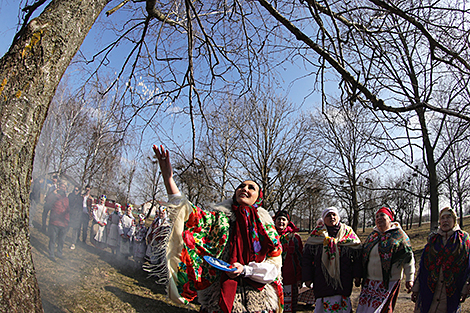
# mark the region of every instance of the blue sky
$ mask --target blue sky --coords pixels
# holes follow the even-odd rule
[[[9,47],[16,32],[17,25],[18,21],[18,1],[8,0],[0,0],[0,55],[4,55],[7,51]]]
[[[17,30],[20,12],[18,2],[24,3],[26,0],[0,0],[0,56],[6,53]],[[302,103],[307,95],[309,95],[312,89],[312,83],[313,77],[309,77],[295,82],[288,88],[289,83],[296,77],[305,74],[304,70],[300,69],[300,67],[295,65],[290,66],[288,65],[282,71],[282,77],[285,82],[285,88],[288,93],[289,100],[298,104]],[[93,27],[81,48],[88,56],[92,55],[91,51],[96,51],[97,47],[102,45],[96,43],[107,37],[101,33],[98,34],[96,30],[99,27]],[[304,108],[309,109],[320,101],[318,96],[310,96],[306,102]],[[111,18],[115,18],[116,13],[109,17]],[[106,23],[107,17],[101,20]]]

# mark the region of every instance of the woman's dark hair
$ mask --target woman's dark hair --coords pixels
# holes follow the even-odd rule
[[[258,187],[259,189],[258,194],[258,198],[262,197],[262,190],[260,184],[258,184],[255,180],[247,179],[245,180],[239,184],[237,188],[235,188],[235,190],[233,194],[232,199],[234,204],[238,204],[238,202],[236,200],[236,190],[240,188],[243,183],[243,182],[247,181],[251,181],[255,183]]]

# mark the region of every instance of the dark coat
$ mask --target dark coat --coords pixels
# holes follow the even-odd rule
[[[342,295],[347,297],[351,295],[354,278],[362,276],[362,262],[361,257],[362,253],[362,249],[355,249],[345,246],[337,246],[340,250],[340,277],[342,288],[340,287],[335,288],[327,283],[325,276],[321,258],[323,245],[305,245],[302,258],[302,275],[303,281],[312,281],[315,297],[318,298],[338,295]]]
[[[79,228],[80,226],[81,219],[83,210],[83,196],[79,193],[78,195],[73,192],[71,192],[68,196],[69,201],[70,215],[70,221],[69,226],[73,228]]]

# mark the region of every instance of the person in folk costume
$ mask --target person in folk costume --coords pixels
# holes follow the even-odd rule
[[[147,248],[146,255],[152,265],[160,264],[163,260],[165,251],[158,247],[163,244],[165,239],[168,235],[171,228],[167,214],[167,209],[163,206],[159,206],[155,218],[152,223],[148,230],[146,237]]]
[[[336,207],[329,207],[323,210],[321,218],[317,221],[317,225],[310,235],[305,244],[302,261],[302,265],[303,281],[305,281],[307,286],[312,286],[315,296],[315,312],[352,312],[352,307],[350,298],[354,281],[356,286],[360,285],[362,274],[362,265],[361,258],[362,250],[360,240],[351,227],[341,222],[339,212]]]
[[[198,297],[202,312],[283,312],[283,297],[281,281],[282,247],[272,219],[266,210],[261,207],[263,194],[258,184],[250,180],[242,182],[236,189],[233,197],[207,210],[203,210],[190,203],[180,192],[174,181],[169,152],[161,147],[153,146],[162,174],[171,204],[166,205],[170,211],[172,230],[168,240],[166,256],[168,269],[168,297],[178,303],[187,303]],[[206,255],[221,259],[231,264],[236,270],[232,272],[221,271],[211,266],[202,258]]]
[[[135,232],[136,222],[132,212],[133,210],[133,204],[127,204],[125,214],[122,215],[118,226],[119,234],[121,238],[120,247],[119,251],[122,256],[127,257],[131,255],[132,247],[132,239]]]
[[[99,200],[99,203],[92,205],[92,212],[93,220],[91,230],[91,234],[90,239],[92,244],[98,248],[103,249],[107,247],[107,236],[106,227],[108,220],[108,213],[106,205],[105,207],[106,199],[106,195],[102,195]]]
[[[430,234],[428,241],[422,253],[418,275],[412,289],[412,301],[416,302],[415,312],[460,312],[461,308],[461,303],[465,301],[469,293],[469,287],[468,282],[470,271],[470,260],[469,256],[470,248],[470,238],[468,233],[460,229],[457,220],[457,216],[453,209],[446,207],[440,211],[439,218],[439,227],[437,231]]]
[[[115,209],[113,213],[109,214],[107,226],[107,243],[110,248],[111,248],[112,254],[116,254],[116,251],[119,246],[120,239],[119,232],[119,222],[121,218],[122,215],[121,210],[121,204],[117,203],[115,203]]]
[[[284,312],[296,312],[299,292],[299,288],[302,284],[301,258],[302,256],[303,246],[301,238],[297,233],[300,230],[293,224],[287,211],[283,210],[276,213],[274,217],[275,226],[280,238],[282,246],[282,258],[283,262],[282,269],[282,277],[284,297]]]
[[[139,221],[136,227],[136,229],[133,238],[134,249],[133,250],[134,261],[136,262],[136,266],[138,267],[142,265],[145,255],[147,246],[146,243],[145,239],[147,232],[147,228],[145,225],[145,217],[143,214],[139,214]]]
[[[363,268],[364,270],[362,288],[360,294],[358,307],[356,312],[360,313],[365,312],[393,312],[400,289],[400,283],[404,272],[406,279],[406,288],[409,293],[413,285],[415,269],[415,264],[414,257],[410,241],[408,236],[403,230],[398,222],[394,222],[394,214],[392,210],[386,207],[383,207],[376,212],[375,219],[376,225],[363,244]]]

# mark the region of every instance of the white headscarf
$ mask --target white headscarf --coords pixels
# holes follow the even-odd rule
[[[338,222],[340,221],[340,217],[339,212],[337,208],[332,206],[333,207],[329,207],[323,210],[322,215],[322,219],[324,222],[325,217],[331,212],[337,213],[336,214],[338,217]]]

